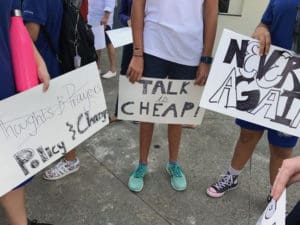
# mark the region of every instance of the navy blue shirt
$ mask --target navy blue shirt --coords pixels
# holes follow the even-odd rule
[[[270,0],[269,4],[262,18],[261,22],[269,26],[271,35],[272,43],[274,45],[288,49],[291,49],[292,45],[292,39],[295,22],[296,15],[297,11],[297,6],[300,5],[300,0]]]
[[[60,0],[23,0],[23,18],[25,22],[30,22],[35,23],[40,25],[40,31],[37,39],[35,44],[46,64],[51,78],[53,78],[61,74],[61,70],[58,62],[56,56],[59,46],[59,39],[61,24],[63,10],[62,1]]]
[[[121,0],[121,2],[119,12],[119,17],[120,21],[123,26],[128,26],[128,20],[129,20],[131,16],[131,12],[132,0]]]
[[[6,0],[1,2],[2,3],[0,9],[0,42],[0,100],[1,100],[15,94],[16,92],[15,88],[14,81],[12,66],[10,51],[9,39],[9,35],[10,17],[12,9],[18,8],[18,1],[8,0]]]

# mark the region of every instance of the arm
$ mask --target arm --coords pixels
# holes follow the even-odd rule
[[[277,200],[279,199],[284,189],[289,185],[300,181],[300,158],[299,156],[294,158],[284,160],[280,169],[277,175],[273,185],[271,194],[274,199]]]
[[[271,38],[269,30],[269,27],[265,24],[264,23],[260,23],[256,28],[253,34],[252,33],[252,37],[258,40],[259,40],[260,44],[259,51],[260,56],[267,54],[268,54],[270,48],[271,42]]]
[[[26,27],[31,37],[31,38],[33,41],[34,43],[38,38],[40,30],[40,25],[36,23],[28,22],[27,24],[26,22]]]
[[[204,4],[203,15],[204,25],[203,32],[203,47],[202,56],[211,56],[212,54],[214,43],[216,32],[217,25],[218,11],[218,0],[205,0]],[[195,84],[201,85],[205,85],[209,73],[210,67],[210,65],[206,63],[201,63],[201,61],[198,67],[196,80]]]
[[[105,0],[104,15],[102,19],[101,20],[100,24],[106,26],[108,22],[108,20],[110,16],[110,15],[113,11],[115,6],[115,0]]]
[[[47,90],[49,87],[49,83],[50,77],[45,63],[43,59],[36,48],[34,44],[33,43],[34,53],[35,60],[37,65],[38,75],[40,82],[44,84],[43,87],[43,91],[47,91]]]
[[[130,16],[130,10],[129,6],[130,7],[128,3],[128,0],[122,0],[121,3],[119,13],[119,19],[122,25],[125,26],[129,26]]]
[[[145,4],[146,0],[133,0],[132,9],[131,19],[132,23],[133,41],[133,56],[129,65],[127,72],[127,76],[128,76],[130,81],[134,83],[136,81],[140,80],[142,76],[144,64],[143,53],[143,38],[144,22],[144,18]]]

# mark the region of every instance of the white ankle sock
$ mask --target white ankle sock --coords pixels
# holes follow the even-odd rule
[[[233,168],[232,168],[231,164],[228,170],[228,172],[232,175],[236,176],[241,175],[239,174],[243,171],[241,170],[237,170]]]

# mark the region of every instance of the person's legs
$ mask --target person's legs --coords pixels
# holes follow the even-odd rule
[[[232,160],[231,161],[231,167],[236,170],[242,170],[248,161],[251,157],[256,146],[263,134],[263,131],[252,130],[244,129],[246,128],[241,128],[239,138],[236,144]]]
[[[236,188],[238,184],[237,179],[241,171],[251,157],[256,146],[258,142],[261,138],[264,132],[264,128],[254,124],[249,123],[245,121],[237,120],[237,124],[241,126],[240,135],[236,144],[230,166],[226,174],[221,177],[218,181],[210,186],[205,192],[211,197],[217,198],[223,196],[227,191],[232,190]]]
[[[117,72],[116,71],[116,64],[115,53],[115,49],[111,43],[107,45],[107,50],[109,59],[110,67],[110,71],[113,73]]]
[[[21,187],[17,189],[10,192],[6,194],[0,198],[0,202],[4,210],[10,225],[27,225],[27,219],[25,207],[24,188],[25,187]]]
[[[270,161],[269,165],[270,179],[270,183],[272,186],[275,179],[279,169],[281,167],[283,160],[291,157],[292,152],[292,148],[287,148],[275,146],[271,144],[269,144],[270,152]]]
[[[98,56],[97,65],[99,73],[100,76],[101,74],[101,69],[100,65],[101,55],[101,50],[96,50],[97,58]]]
[[[182,126],[181,125],[169,124],[168,127],[168,133],[169,151],[169,162],[177,162],[181,137]]]

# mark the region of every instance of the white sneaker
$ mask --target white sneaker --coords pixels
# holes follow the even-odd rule
[[[102,75],[102,78],[108,79],[116,76],[117,72],[108,71],[106,74]]]
[[[61,159],[56,165],[49,169],[44,172],[43,178],[47,180],[55,180],[60,179],[66,176],[79,170],[80,164],[80,162],[78,158],[74,159],[76,160],[70,161],[66,161],[65,159]]]

